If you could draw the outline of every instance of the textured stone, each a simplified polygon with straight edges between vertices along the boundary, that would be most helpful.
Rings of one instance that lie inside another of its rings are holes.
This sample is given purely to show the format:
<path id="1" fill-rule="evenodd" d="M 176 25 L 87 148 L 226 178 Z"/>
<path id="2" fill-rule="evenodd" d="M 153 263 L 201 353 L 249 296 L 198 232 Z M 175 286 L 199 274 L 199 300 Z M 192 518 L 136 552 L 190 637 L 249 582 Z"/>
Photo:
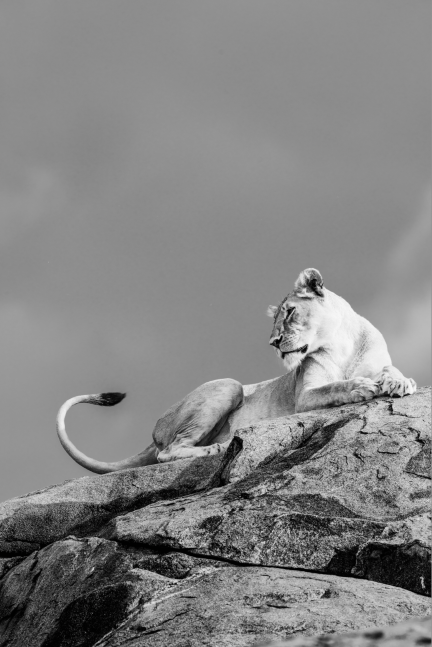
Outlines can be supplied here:
<path id="1" fill-rule="evenodd" d="M 430 568 L 431 554 L 431 539 L 430 535 L 431 517 L 430 512 L 388 524 L 380 539 L 373 541 L 368 541 L 359 548 L 356 558 L 356 563 L 352 570 L 352 574 L 369 579 L 402 587 L 418 593 L 431 596 L 431 572 Z"/>
<path id="2" fill-rule="evenodd" d="M 167 502 L 162 501 L 113 520 L 102 534 L 108 538 L 158 548 L 173 549 L 251 564 L 280 566 L 349 575 L 354 574 L 426 594 L 430 593 L 430 548 L 429 481 L 404 469 L 426 441 L 427 425 L 423 404 L 428 390 L 424 391 L 401 402 L 418 400 L 419 407 L 409 407 L 405 413 L 401 405 L 395 415 L 391 399 L 375 400 L 361 405 L 342 407 L 337 410 L 315 412 L 315 421 L 319 420 L 319 429 L 296 450 L 285 449 L 281 440 L 281 429 L 293 424 L 298 428 L 300 417 L 271 421 L 264 448 L 260 450 L 264 423 L 240 432 L 244 449 L 233 462 L 226 486 L 203 493 Z M 376 558 L 377 552 L 386 557 L 389 569 L 380 568 Z M 314 416 L 304 417 L 305 426 L 314 424 Z M 414 419 L 408 413 L 413 411 L 417 414 Z"/>
<path id="3" fill-rule="evenodd" d="M 71 645 L 93 645 L 95 640 L 101 637 L 126 618 L 138 601 L 151 600 L 154 591 L 166 589 L 175 581 L 135 567 L 137 559 L 133 552 L 124 551 L 114 543 L 94 538 L 78 539 L 71 537 L 32 554 L 8 571 L 0 582 L 0 644 L 10 647 Z M 75 619 L 73 626 L 67 619 L 72 615 Z M 66 624 L 69 628 L 65 634 Z"/>
<path id="4" fill-rule="evenodd" d="M 274 641 L 256 644 L 255 647 L 417 647 L 431 645 L 431 617 L 425 617 L 381 628 L 372 628 L 357 632 L 352 632 L 340 635 L 328 634 L 311 637 L 299 636 L 280 641 Z"/>
<path id="5" fill-rule="evenodd" d="M 396 623 L 409 616 L 427 613 L 428 605 L 424 597 L 376 583 L 332 576 L 260 567 L 229 567 L 204 573 L 192 580 L 182 580 L 170 597 L 156 594 L 152 602 L 145 604 L 116 632 L 100 642 L 100 647 L 164 647 L 171 645 L 178 647 L 243 647 L 255 645 L 259 642 L 288 636 L 300 632 L 307 636 L 325 632 L 340 632 L 382 624 Z"/>
<path id="6" fill-rule="evenodd" d="M 171 464 L 161 464 L 125 470 L 100 476 L 91 476 L 65 482 L 28 495 L 10 500 L 0 505 L 0 554 L 21 555 L 29 554 L 43 546 L 72 534 L 89 534 L 118 513 L 139 508 L 160 499 L 174 498 L 187 493 L 204 490 L 219 482 L 221 474 L 232 454 L 225 456 L 182 460 Z"/>
<path id="7" fill-rule="evenodd" d="M 23 557 L 8 557 L 4 558 L 0 558 L 0 580 L 5 576 L 8 571 L 19 563 L 25 558 Z"/>
<path id="8" fill-rule="evenodd" d="M 431 445 L 430 441 L 426 442 L 421 450 L 409 460 L 405 468 L 406 472 L 414 474 L 418 476 L 422 476 L 426 478 L 431 478 L 430 466 L 431 464 Z"/>
<path id="9" fill-rule="evenodd" d="M 29 556 L 9 571 L 0 583 L 0 644 L 10 647 L 80 647 L 133 645 L 191 647 L 211 646 L 218 647 L 255 645 L 258 638 L 265 640 L 283 638 L 300 631 L 307 635 L 323 632 L 343 631 L 381 624 L 394 623 L 428 613 L 428 602 L 425 597 L 377 583 L 333 576 L 264 567 L 241 567 L 179 554 L 157 555 L 145 550 L 122 547 L 113 542 L 95 538 L 78 539 L 71 536 Z M 161 565 L 172 577 L 155 573 L 150 568 L 161 570 Z"/>
<path id="10" fill-rule="evenodd" d="M 415 628 L 400 630 L 398 635 L 369 627 L 391 625 L 429 613 L 430 571 L 430 527 L 429 498 L 430 422 L 429 389 L 422 389 L 413 396 L 400 399 L 382 398 L 368 402 L 251 424 L 238 432 L 225 455 L 127 470 L 108 475 L 87 477 L 9 501 L 0 507 L 0 646 L 11 647 L 115 647 L 126 646 L 225 647 L 257 646 L 289 639 L 296 640 L 324 634 L 309 646 L 323 645 L 372 647 L 374 639 L 380 647 L 407 647 L 401 640 L 427 640 Z M 342 632 L 369 628 L 369 637 L 363 632 L 348 639 Z"/>

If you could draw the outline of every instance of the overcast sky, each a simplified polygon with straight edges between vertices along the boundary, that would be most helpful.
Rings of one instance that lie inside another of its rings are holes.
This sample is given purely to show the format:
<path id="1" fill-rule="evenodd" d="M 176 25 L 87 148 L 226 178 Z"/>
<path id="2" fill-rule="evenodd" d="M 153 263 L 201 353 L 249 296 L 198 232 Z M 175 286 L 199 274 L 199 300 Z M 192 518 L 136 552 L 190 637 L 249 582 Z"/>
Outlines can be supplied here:
<path id="1" fill-rule="evenodd" d="M 149 444 L 156 419 L 171 405 L 204 381 L 231 376 L 246 384 L 276 377 L 284 372 L 268 342 L 272 322 L 264 315 L 269 304 L 279 304 L 302 269 L 313 266 L 321 270 L 327 287 L 346 298 L 357 311 L 370 319 L 386 336 L 394 364 L 421 384 L 430 383 L 430 273 L 428 255 L 430 223 L 430 1 L 421 0 L 106 0 L 3 0 L 0 6 L 0 398 L 0 500 L 89 473 L 69 459 L 56 438 L 55 417 L 61 402 L 74 395 L 113 390 L 128 391 L 128 398 L 115 409 L 79 406 L 68 415 L 68 433 L 81 450 L 101 460 L 116 460 L 138 452 Z"/>

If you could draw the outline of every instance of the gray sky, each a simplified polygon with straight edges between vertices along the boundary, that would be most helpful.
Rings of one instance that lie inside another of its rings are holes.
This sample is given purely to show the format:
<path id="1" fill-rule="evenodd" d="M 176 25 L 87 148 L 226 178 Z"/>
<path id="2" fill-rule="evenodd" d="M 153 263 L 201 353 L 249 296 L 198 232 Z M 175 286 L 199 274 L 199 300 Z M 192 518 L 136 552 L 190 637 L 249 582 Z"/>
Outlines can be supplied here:
<path id="1" fill-rule="evenodd" d="M 89 473 L 67 457 L 55 434 L 55 415 L 62 402 L 75 394 L 125 389 L 129 396 L 118 408 L 77 407 L 68 416 L 68 433 L 81 450 L 100 460 L 115 460 L 136 453 L 149 443 L 156 419 L 172 404 L 203 381 L 229 376 L 248 384 L 280 375 L 284 370 L 268 345 L 271 323 L 264 314 L 269 303 L 277 304 L 287 293 L 302 268 L 319 267 L 327 287 L 340 294 L 385 333 L 395 365 L 422 384 L 430 382 L 430 273 L 428 257 L 430 222 L 430 3 L 425 0 L 169 0 L 87 1 L 3 0 L 0 6 L 0 313 L 1 407 L 0 500 Z"/>

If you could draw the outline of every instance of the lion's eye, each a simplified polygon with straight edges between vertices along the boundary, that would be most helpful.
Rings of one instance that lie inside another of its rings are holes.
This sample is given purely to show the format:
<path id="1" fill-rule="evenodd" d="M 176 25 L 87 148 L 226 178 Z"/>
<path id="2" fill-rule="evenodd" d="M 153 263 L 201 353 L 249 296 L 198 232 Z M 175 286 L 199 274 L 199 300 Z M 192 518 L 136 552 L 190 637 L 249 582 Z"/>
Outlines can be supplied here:
<path id="1" fill-rule="evenodd" d="M 290 317 L 295 310 L 295 307 L 292 307 L 287 309 L 287 313 L 286 318 L 290 318 Z"/>

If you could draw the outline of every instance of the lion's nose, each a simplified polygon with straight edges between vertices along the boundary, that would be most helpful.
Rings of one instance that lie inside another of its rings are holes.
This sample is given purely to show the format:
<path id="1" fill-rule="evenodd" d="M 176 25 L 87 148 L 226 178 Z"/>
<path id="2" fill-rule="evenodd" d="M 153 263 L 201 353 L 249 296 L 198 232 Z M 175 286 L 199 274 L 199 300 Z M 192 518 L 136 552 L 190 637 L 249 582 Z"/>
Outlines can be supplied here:
<path id="1" fill-rule="evenodd" d="M 269 342 L 270 344 L 276 348 L 279 348 L 279 346 L 281 342 L 281 336 L 276 336 L 278 337 L 272 337 Z"/>

